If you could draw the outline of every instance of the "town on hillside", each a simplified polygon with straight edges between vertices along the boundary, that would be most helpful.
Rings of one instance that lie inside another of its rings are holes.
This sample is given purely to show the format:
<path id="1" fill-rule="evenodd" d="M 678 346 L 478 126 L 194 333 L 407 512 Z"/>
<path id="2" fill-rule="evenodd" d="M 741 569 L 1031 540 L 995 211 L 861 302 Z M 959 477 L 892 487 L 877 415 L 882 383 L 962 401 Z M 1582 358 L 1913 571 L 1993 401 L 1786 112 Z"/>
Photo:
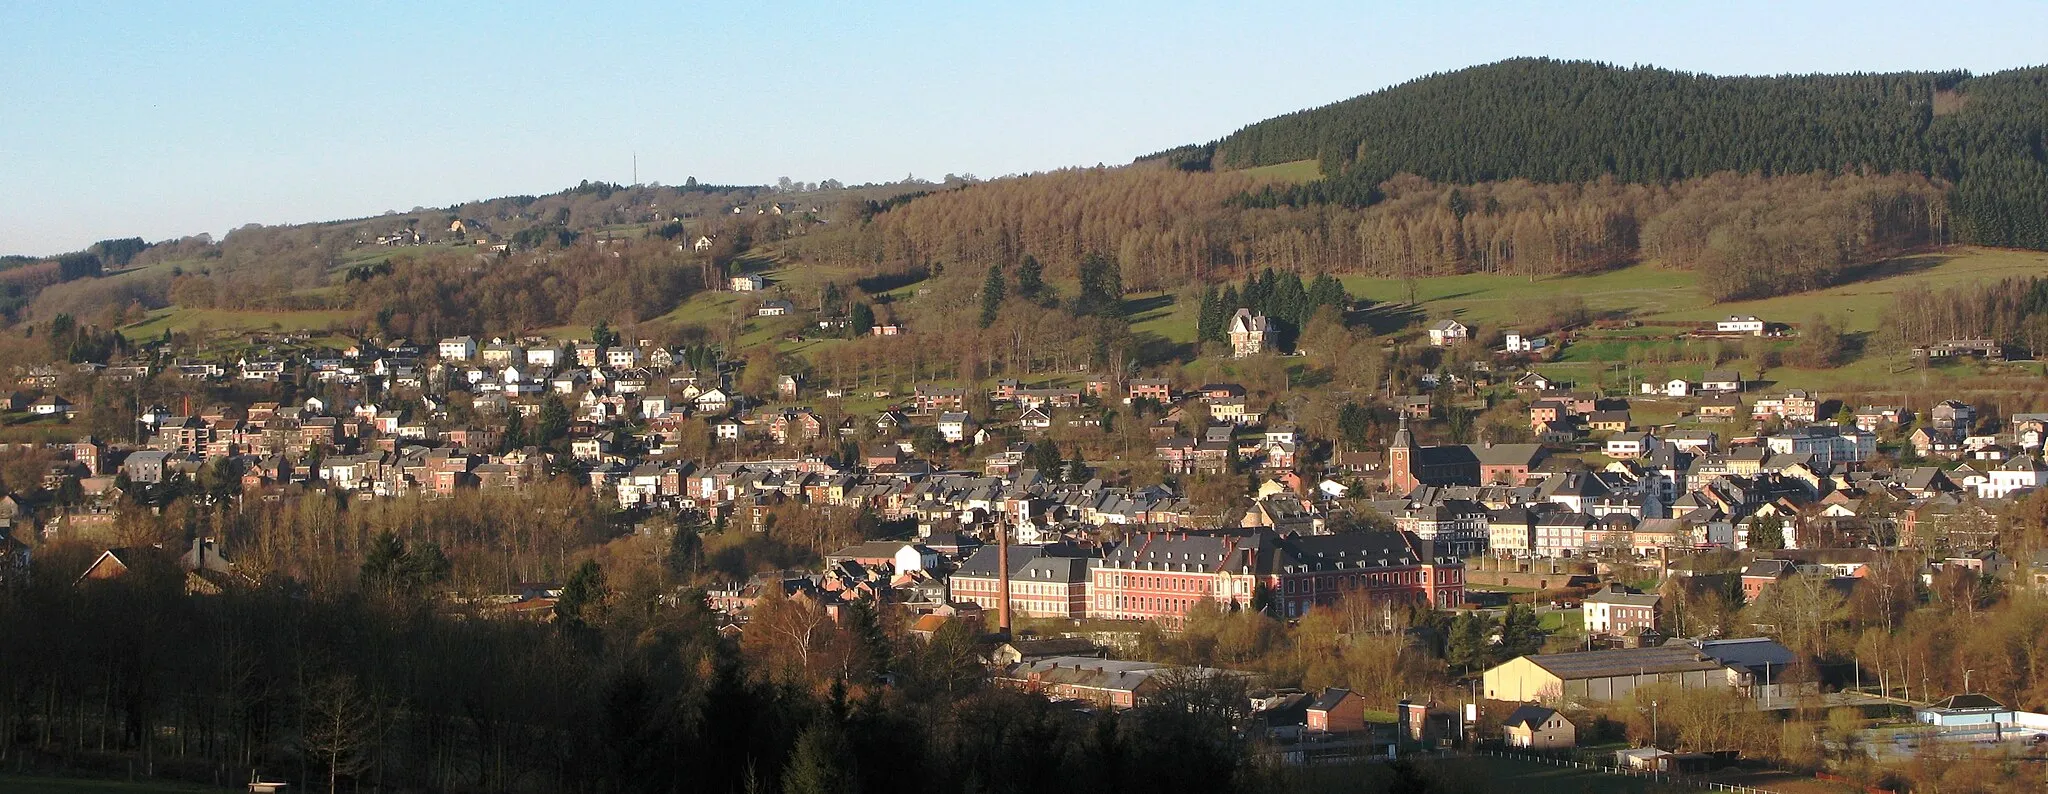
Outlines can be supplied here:
<path id="1" fill-rule="evenodd" d="M 803 609 L 839 623 L 881 609 L 927 642 L 947 625 L 988 640 L 978 652 L 986 681 L 1090 709 L 1132 709 L 1191 677 L 1235 680 L 1258 739 L 1289 764 L 1390 757 L 1448 745 L 1557 753 L 1626 737 L 1634 743 L 1601 764 L 1673 774 L 1702 774 L 1739 764 L 1741 743 L 1643 738 L 1612 707 L 1654 693 L 1735 699 L 1760 714 L 1892 709 L 1934 726 L 1997 726 L 2025 738 L 2042 715 L 1969 706 L 1995 700 L 1883 656 L 1838 662 L 1800 609 L 1911 604 L 1913 593 L 2048 588 L 2048 560 L 2001 543 L 2003 516 L 2034 506 L 2048 479 L 2041 453 L 2048 414 L 1983 415 L 1961 399 L 1925 406 L 1847 405 L 1804 389 L 1767 389 L 1732 369 L 1603 392 L 1549 379 L 1535 363 L 1561 342 L 1506 331 L 1503 344 L 1458 370 L 1421 379 L 1418 394 L 1276 395 L 1235 383 L 1099 374 L 1063 386 L 1000 378 L 974 385 L 916 384 L 869 414 L 844 410 L 845 387 L 747 373 L 757 364 L 639 339 L 362 339 L 337 350 L 283 334 L 230 337 L 235 355 L 139 356 L 102 366 L 23 368 L 8 409 L 53 430 L 78 418 L 71 394 L 116 384 L 171 383 L 186 396 L 173 405 L 135 402 L 129 431 L 12 447 L 41 477 L 0 500 L 7 582 L 27 580 L 37 547 L 79 542 L 104 548 L 75 579 L 82 588 L 151 566 L 181 570 L 188 598 L 260 587 L 289 568 L 237 532 L 130 546 L 138 509 L 160 513 L 181 498 L 219 508 L 333 498 L 357 505 L 516 497 L 566 484 L 630 533 L 681 549 L 726 535 L 766 537 L 801 516 L 860 518 L 808 568 L 694 566 L 721 636 L 745 643 Z M 1360 628 L 1438 649 L 1445 689 L 1404 693 L 1302 683 L 1256 663 L 1232 669 L 1166 649 L 1161 639 L 1248 615 L 1300 627 L 1323 611 L 1371 609 Z M 509 622 L 563 621 L 563 581 L 470 582 L 446 590 L 442 607 Z M 1281 356 L 1269 318 L 1239 307 L 1219 353 L 1234 362 Z M 1523 419 L 1460 444 L 1475 393 Z M 1115 422 L 1131 458 L 1087 459 L 1071 439 Z M 1428 346 L 1452 350 L 1474 346 L 1473 327 L 1449 319 L 1426 326 Z M 1336 438 L 1319 436 L 1303 421 L 1317 399 L 1346 399 Z M 1708 336 L 1783 333 L 1754 317 L 1733 317 L 1697 331 Z M 1938 729 L 1869 748 L 1875 757 L 1946 738 Z"/>
<path id="2" fill-rule="evenodd" d="M 10 6 L 0 154 L 0 652 L 0 793 L 785 794 L 1449 794 L 1453 793 L 2020 794 L 2048 789 L 2048 66 L 2038 66 L 2048 4 L 1845 10 L 1538 5 L 1133 10 L 1128 4 L 960 4 L 881 15 L 855 4 L 414 7 L 370 18 L 342 3 L 264 13 L 98 13 L 50 3 Z M 1537 54 L 1449 68 L 1510 40 Z M 1645 52 L 1679 53 L 1685 71 L 1640 63 Z"/>

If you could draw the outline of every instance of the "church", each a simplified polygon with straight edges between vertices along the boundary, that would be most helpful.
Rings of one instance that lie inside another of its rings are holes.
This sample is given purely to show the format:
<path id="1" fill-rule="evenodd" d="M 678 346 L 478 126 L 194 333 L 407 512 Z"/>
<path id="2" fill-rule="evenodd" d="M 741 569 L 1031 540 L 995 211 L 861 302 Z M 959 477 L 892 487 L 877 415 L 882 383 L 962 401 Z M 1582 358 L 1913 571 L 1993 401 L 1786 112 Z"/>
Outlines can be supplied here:
<path id="1" fill-rule="evenodd" d="M 1407 494 L 1419 485 L 1439 486 L 1454 485 L 1481 485 L 1481 464 L 1468 445 L 1416 446 L 1404 415 L 1388 449 L 1388 489 L 1394 493 Z"/>

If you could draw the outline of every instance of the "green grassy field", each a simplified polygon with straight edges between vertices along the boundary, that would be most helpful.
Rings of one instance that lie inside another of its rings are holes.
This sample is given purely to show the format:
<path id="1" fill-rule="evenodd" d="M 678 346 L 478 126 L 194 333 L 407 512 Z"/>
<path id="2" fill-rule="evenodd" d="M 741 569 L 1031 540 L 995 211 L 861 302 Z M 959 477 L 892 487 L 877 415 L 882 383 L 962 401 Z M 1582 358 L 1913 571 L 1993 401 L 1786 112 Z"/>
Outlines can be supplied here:
<path id="1" fill-rule="evenodd" d="M 1584 624 L 1583 609 L 1573 609 L 1571 610 L 1556 610 L 1543 613 L 1539 615 L 1539 627 L 1546 631 L 1556 632 L 1569 629 L 1572 634 L 1583 630 Z"/>
<path id="2" fill-rule="evenodd" d="M 1150 292 L 1130 295 L 1124 303 L 1133 334 L 1152 334 L 1176 343 L 1185 343 L 1193 340 L 1197 331 L 1197 307 L 1180 306 L 1172 293 Z"/>
<path id="3" fill-rule="evenodd" d="M 355 314 L 350 311 L 245 311 L 174 308 L 152 311 L 148 319 L 122 328 L 121 332 L 132 340 L 158 336 L 167 328 L 174 331 L 190 331 L 202 325 L 214 331 L 242 331 L 263 329 L 322 331 L 332 324 L 345 322 Z"/>
<path id="4" fill-rule="evenodd" d="M 1453 316 L 1469 324 L 1512 324 L 1528 318 L 1533 304 L 1557 297 L 1581 297 L 1589 310 L 1596 312 L 1656 313 L 1693 309 L 1707 304 L 1697 291 L 1695 275 L 1650 263 L 1592 275 L 1534 277 L 1488 274 L 1473 274 L 1417 279 L 1414 292 L 1423 314 Z M 1380 303 L 1406 303 L 1408 286 L 1406 280 L 1346 275 L 1341 279 L 1350 294 Z"/>
<path id="5" fill-rule="evenodd" d="M 1295 183 L 1307 183 L 1321 178 L 1320 165 L 1318 161 L 1309 159 L 1243 169 L 1243 173 Z"/>
<path id="6" fill-rule="evenodd" d="M 1899 288 L 1918 282 L 1937 289 L 1963 284 L 1994 282 L 2005 278 L 2048 275 L 2048 252 L 1960 247 L 1946 252 L 1906 257 L 1875 266 L 1848 283 L 1817 291 L 1760 300 L 1668 310 L 1647 319 L 1707 321 L 1731 314 L 1753 314 L 1774 321 L 1802 323 L 1817 313 L 1832 318 L 1841 317 L 1846 331 L 1870 331 L 1879 328 Z"/>
<path id="7" fill-rule="evenodd" d="M 1937 288 L 1973 283 L 1987 283 L 2014 276 L 2048 275 L 2048 252 L 1961 247 L 1938 253 L 1906 257 L 1868 268 L 1849 283 L 1817 291 L 1753 301 L 1713 304 L 1698 291 L 1694 274 L 1649 263 L 1587 276 L 1520 276 L 1476 274 L 1418 279 L 1415 284 L 1417 301 L 1425 315 L 1453 316 L 1472 324 L 1512 324 L 1526 318 L 1532 303 L 1560 296 L 1577 296 L 1595 313 L 1612 312 L 1647 321 L 1702 322 L 1733 314 L 1754 314 L 1776 322 L 1804 322 L 1816 313 L 1842 318 L 1848 332 L 1876 330 L 1899 288 L 1915 283 Z M 1407 300 L 1407 282 L 1397 279 L 1346 276 L 1341 279 L 1351 294 L 1383 303 L 1399 303 Z"/>

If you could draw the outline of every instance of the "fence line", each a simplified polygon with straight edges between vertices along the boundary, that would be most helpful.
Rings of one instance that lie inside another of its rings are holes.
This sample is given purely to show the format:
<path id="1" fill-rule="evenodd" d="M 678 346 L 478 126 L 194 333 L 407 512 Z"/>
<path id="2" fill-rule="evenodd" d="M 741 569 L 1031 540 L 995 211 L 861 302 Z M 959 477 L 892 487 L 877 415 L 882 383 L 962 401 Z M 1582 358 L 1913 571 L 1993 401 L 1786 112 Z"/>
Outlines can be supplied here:
<path id="1" fill-rule="evenodd" d="M 1491 756 L 1564 767 L 1588 770 L 1619 776 L 1647 779 L 1657 782 L 1667 782 L 1714 791 L 1733 792 L 1737 794 L 1779 794 L 1772 790 L 1664 773 L 1653 770 L 1634 770 L 1623 767 L 1584 763 L 1571 759 L 1493 750 L 1475 750 L 1475 754 Z"/>

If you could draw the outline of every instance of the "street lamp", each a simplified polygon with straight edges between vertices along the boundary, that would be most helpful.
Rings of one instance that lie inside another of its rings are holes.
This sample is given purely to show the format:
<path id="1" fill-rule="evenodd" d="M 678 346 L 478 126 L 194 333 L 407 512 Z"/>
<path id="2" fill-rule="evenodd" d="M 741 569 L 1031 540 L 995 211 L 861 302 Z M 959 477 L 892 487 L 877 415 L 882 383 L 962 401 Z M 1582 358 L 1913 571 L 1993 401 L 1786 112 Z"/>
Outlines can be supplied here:
<path id="1" fill-rule="evenodd" d="M 1651 747 L 1656 747 L 1658 743 L 1658 718 L 1657 714 L 1658 700 L 1652 699 L 1652 715 L 1653 719 L 1652 726 L 1653 730 Z"/>
<path id="2" fill-rule="evenodd" d="M 1972 669 L 1965 669 L 1965 685 L 1963 689 L 1963 693 L 1969 693 L 1973 691 L 1970 687 L 1970 680 L 1971 674 L 1975 671 Z"/>

